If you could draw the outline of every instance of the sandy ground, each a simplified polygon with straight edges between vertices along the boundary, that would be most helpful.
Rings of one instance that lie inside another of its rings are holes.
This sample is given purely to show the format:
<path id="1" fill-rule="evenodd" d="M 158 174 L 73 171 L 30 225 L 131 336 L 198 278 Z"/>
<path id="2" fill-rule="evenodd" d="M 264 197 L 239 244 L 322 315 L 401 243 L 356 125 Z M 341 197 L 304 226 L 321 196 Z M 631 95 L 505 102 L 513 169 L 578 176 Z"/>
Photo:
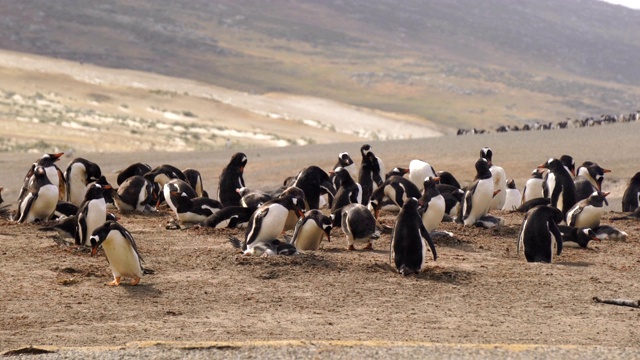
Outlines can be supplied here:
<path id="1" fill-rule="evenodd" d="M 299 256 L 261 258 L 241 256 L 227 241 L 228 236 L 243 237 L 243 230 L 194 228 L 185 230 L 164 229 L 172 214 L 164 208 L 152 215 L 120 214 L 122 224 L 132 233 L 148 266 L 156 274 L 144 276 L 138 286 L 107 287 L 111 276 L 105 256 L 90 257 L 87 251 L 59 244 L 54 234 L 39 231 L 39 226 L 0 221 L 0 351 L 31 345 L 74 347 L 99 346 L 119 347 L 129 343 L 150 341 L 229 342 L 290 340 L 428 342 L 447 344 L 532 344 L 598 346 L 639 349 L 638 309 L 593 303 L 592 297 L 640 299 L 640 287 L 637 280 L 640 255 L 638 244 L 639 221 L 609 221 L 620 213 L 607 210 L 602 223 L 613 224 L 630 235 L 626 241 L 603 241 L 584 249 L 567 246 L 553 264 L 529 264 L 515 253 L 515 243 L 523 215 L 496 211 L 507 223 L 496 229 L 463 228 L 447 222 L 440 228 L 455 233 L 452 238 L 435 238 L 439 259 L 428 263 L 425 273 L 405 278 L 392 271 L 388 257 L 390 234 L 385 234 L 375 243 L 375 250 L 348 252 L 341 229 L 333 229 L 331 243 L 324 242 L 320 250 Z M 532 133 L 453 137 L 372 143 L 374 150 L 388 166 L 406 166 L 413 157 L 428 161 L 438 170 L 449 170 L 464 184 L 471 182 L 474 163 L 482 146 L 492 146 L 495 164 L 502 165 L 521 187 L 531 170 L 549 157 L 570 153 L 579 163 L 590 159 L 613 171 L 606 176 L 604 189 L 611 192 L 611 209 L 616 210 L 627 180 L 640 168 L 636 154 L 638 123 L 601 128 Z M 359 164 L 361 142 L 281 148 L 249 149 L 245 179 L 249 188 L 275 188 L 285 177 L 310 164 L 330 169 L 341 151 L 348 151 Z M 115 179 L 116 171 L 135 161 L 145 161 L 154 166 L 164 163 L 201 169 L 207 190 L 215 194 L 217 175 L 236 149 L 214 152 L 168 153 L 75 153 L 98 163 L 111 181 Z M 0 183 L 5 201 L 11 204 L 34 154 L 0 154 Z M 380 221 L 392 227 L 395 213 L 384 213 Z"/>

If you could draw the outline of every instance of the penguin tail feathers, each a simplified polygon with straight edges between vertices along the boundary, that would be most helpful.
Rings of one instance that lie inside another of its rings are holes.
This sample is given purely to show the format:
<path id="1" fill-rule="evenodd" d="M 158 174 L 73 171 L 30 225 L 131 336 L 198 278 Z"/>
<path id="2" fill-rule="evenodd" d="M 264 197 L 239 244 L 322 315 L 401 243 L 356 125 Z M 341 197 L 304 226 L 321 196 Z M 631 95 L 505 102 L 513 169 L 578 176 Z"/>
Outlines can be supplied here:
<path id="1" fill-rule="evenodd" d="M 143 268 L 143 274 L 146 275 L 154 275 L 155 273 L 155 271 L 151 269 L 145 268 Z"/>
<path id="2" fill-rule="evenodd" d="M 228 240 L 231 245 L 235 248 L 243 250 L 243 245 L 241 240 L 235 237 L 229 237 Z"/>
<path id="3" fill-rule="evenodd" d="M 6 205 L 1 207 L 0 208 L 0 219 L 10 220 L 12 216 L 10 209 L 10 205 Z"/>
<path id="4" fill-rule="evenodd" d="M 417 270 L 409 268 L 404 264 L 402 264 L 398 270 L 398 273 L 402 274 L 403 276 L 407 276 L 412 274 L 415 273 L 419 273 L 419 270 Z"/>

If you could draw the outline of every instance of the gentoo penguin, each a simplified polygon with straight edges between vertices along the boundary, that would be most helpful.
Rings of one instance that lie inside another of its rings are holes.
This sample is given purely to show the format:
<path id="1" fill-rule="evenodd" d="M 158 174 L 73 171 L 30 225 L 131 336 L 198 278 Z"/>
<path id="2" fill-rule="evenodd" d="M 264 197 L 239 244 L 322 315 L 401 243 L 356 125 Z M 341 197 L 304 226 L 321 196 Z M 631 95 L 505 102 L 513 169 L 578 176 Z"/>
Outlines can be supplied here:
<path id="1" fill-rule="evenodd" d="M 466 189 L 463 203 L 461 208 L 462 218 L 460 219 L 465 226 L 474 225 L 477 221 L 488 213 L 490 204 L 494 194 L 494 185 L 488 161 L 483 158 L 476 160 L 475 167 L 477 173 L 471 185 Z"/>
<path id="2" fill-rule="evenodd" d="M 626 189 L 623 195 L 622 202 L 622 211 L 627 212 L 632 212 L 639 208 L 640 204 L 640 172 L 638 172 L 630 179 Z"/>
<path id="3" fill-rule="evenodd" d="M 358 172 L 355 163 L 347 152 L 343 152 L 338 155 L 338 160 L 333 168 L 334 172 L 337 168 L 341 167 L 347 170 L 354 180 L 358 177 Z M 336 186 L 337 189 L 340 186 Z"/>
<path id="4" fill-rule="evenodd" d="M 0 218 L 5 219 L 9 219 L 10 217 L 10 209 L 9 211 L 10 205 L 8 204 L 6 205 L 0 206 Z M 3 187 L 0 187 L 0 204 L 1 204 L 5 201 L 2 199 L 1 192 L 2 194 Z"/>
<path id="5" fill-rule="evenodd" d="M 66 182 L 67 201 L 79 206 L 83 202 L 87 187 L 90 183 L 99 179 L 102 175 L 100 167 L 95 163 L 83 158 L 75 158 L 67 167 L 64 177 Z"/>
<path id="6" fill-rule="evenodd" d="M 241 197 L 241 206 L 248 207 L 257 207 L 262 204 L 272 199 L 272 197 L 270 194 L 260 190 L 251 190 L 245 187 L 236 189 L 236 190 Z"/>
<path id="7" fill-rule="evenodd" d="M 143 177 L 149 181 L 153 186 L 153 192 L 157 200 L 156 206 L 161 202 L 165 201 L 163 189 L 164 189 L 164 185 L 173 179 L 178 179 L 186 182 L 186 178 L 180 169 L 168 164 L 164 164 L 159 166 L 144 174 Z"/>
<path id="8" fill-rule="evenodd" d="M 522 195 L 516 187 L 515 180 L 510 178 L 507 182 L 506 195 L 504 204 L 502 210 L 506 210 L 511 211 L 515 210 L 522 205 Z"/>
<path id="9" fill-rule="evenodd" d="M 395 225 L 392 233 L 390 257 L 399 273 L 405 276 L 422 271 L 426 262 L 427 250 L 427 246 L 430 248 L 434 261 L 437 259 L 436 249 L 428 231 L 423 224 L 418 211 L 418 201 L 414 198 L 409 198 L 404 203 L 401 210 L 396 219 Z"/>
<path id="10" fill-rule="evenodd" d="M 563 243 L 570 242 L 574 242 L 578 244 L 581 248 L 587 248 L 590 241 L 600 241 L 593 229 L 589 228 L 579 228 L 563 225 L 559 225 L 559 229 L 562 235 L 562 239 Z"/>
<path id="11" fill-rule="evenodd" d="M 320 210 L 314 209 L 305 213 L 305 216 L 298 221 L 295 228 L 291 242 L 298 250 L 318 250 L 319 247 L 324 235 L 326 235 L 328 241 L 330 241 L 330 234 L 332 227 L 332 222 L 331 218 L 325 215 Z"/>
<path id="12" fill-rule="evenodd" d="M 601 225 L 593 229 L 597 237 L 601 240 L 618 240 L 625 241 L 628 235 L 627 233 L 616 228 L 610 225 Z"/>
<path id="13" fill-rule="evenodd" d="M 18 207 L 17 220 L 21 223 L 27 222 L 28 223 L 39 221 L 48 221 L 54 213 L 59 196 L 58 187 L 52 184 L 48 176 L 44 167 L 40 166 L 36 166 L 34 170 L 28 185 L 28 190 L 19 202 Z"/>
<path id="14" fill-rule="evenodd" d="M 555 184 L 555 175 L 552 171 L 547 171 L 545 175 L 543 187 L 543 197 L 551 198 Z M 575 177 L 575 161 L 571 156 L 567 155 L 562 155 L 559 160 L 567 174 L 569 174 L 572 179 Z"/>
<path id="15" fill-rule="evenodd" d="M 599 226 L 604 208 L 604 204 L 606 201 L 606 197 L 610 192 L 602 192 L 594 191 L 589 197 L 578 202 L 566 213 L 566 222 L 568 226 L 584 228 L 582 227 L 595 228 Z"/>
<path id="16" fill-rule="evenodd" d="M 361 186 L 362 190 L 362 204 L 366 206 L 372 193 L 374 191 L 383 183 L 377 159 L 372 152 L 368 152 L 363 158 L 358 177 L 358 182 Z"/>
<path id="17" fill-rule="evenodd" d="M 218 198 L 224 207 L 231 206 L 239 206 L 241 197 L 236 191 L 236 189 L 246 187 L 243 177 L 244 169 L 247 163 L 247 156 L 243 153 L 239 152 L 234 154 L 233 154 L 228 164 L 222 171 L 219 177 Z"/>
<path id="18" fill-rule="evenodd" d="M 113 208 L 116 206 L 115 205 L 111 190 L 105 190 L 103 193 L 103 196 L 107 205 L 107 208 Z M 105 176 L 100 176 L 95 182 L 96 184 L 103 185 L 103 189 L 106 185 L 107 186 L 111 189 L 112 189 L 112 187 L 110 183 L 106 180 Z"/>
<path id="19" fill-rule="evenodd" d="M 295 187 L 292 187 L 288 189 L 277 198 L 271 200 L 257 208 L 250 218 L 244 241 L 242 248 L 245 254 L 254 254 L 253 248 L 257 245 L 263 243 L 268 242 L 278 237 L 284 229 L 291 210 L 295 211 L 299 217 L 304 216 L 300 206 L 304 206 L 304 196 L 300 196 Z"/>
<path id="20" fill-rule="evenodd" d="M 347 170 L 339 167 L 335 171 L 336 179 L 341 183 L 340 187 L 337 191 L 332 205 L 331 212 L 333 213 L 337 209 L 351 203 L 362 203 L 362 189 L 360 184 L 356 183 Z"/>
<path id="21" fill-rule="evenodd" d="M 191 168 L 187 168 L 182 171 L 185 177 L 185 181 L 193 188 L 197 195 L 197 197 L 208 197 L 206 192 L 203 188 L 203 183 L 201 174 L 198 170 Z"/>
<path id="22" fill-rule="evenodd" d="M 533 199 L 539 198 L 543 198 L 544 196 L 543 188 L 544 184 L 544 178 L 546 174 L 547 170 L 541 168 L 537 168 L 532 171 L 531 176 L 527 181 L 523 190 L 522 197 L 522 203 L 525 203 Z"/>
<path id="23" fill-rule="evenodd" d="M 298 251 L 294 245 L 281 241 L 277 239 L 272 239 L 272 240 L 261 242 L 255 245 L 252 249 L 252 255 L 264 257 L 276 255 L 285 255 L 289 256 L 298 254 Z M 236 238 L 230 236 L 229 240 L 232 245 L 237 248 L 242 249 L 242 244 L 240 240 Z"/>
<path id="24" fill-rule="evenodd" d="M 112 193 L 116 207 L 121 211 L 128 211 L 151 212 L 155 210 L 149 204 L 153 198 L 153 185 L 148 180 L 141 176 L 137 175 L 128 178 L 121 184 L 117 190 L 112 190 Z"/>
<path id="25" fill-rule="evenodd" d="M 525 259 L 529 262 L 542 262 L 551 263 L 553 255 L 553 244 L 554 238 L 557 245 L 557 255 L 560 255 L 562 251 L 562 235 L 557 225 L 563 220 L 563 215 L 561 211 L 554 207 L 548 206 L 537 206 L 527 212 L 523 221 L 518 238 L 517 251 L 519 255 L 521 246 L 524 246 Z"/>
<path id="26" fill-rule="evenodd" d="M 398 176 L 392 176 L 387 178 L 383 184 L 372 193 L 369 203 L 369 206 L 373 211 L 375 217 L 377 220 L 382 204 L 382 200 L 386 195 L 398 208 L 402 207 L 406 198 L 415 197 L 417 198 L 422 197 L 420 191 L 411 180 Z"/>
<path id="27" fill-rule="evenodd" d="M 107 221 L 95 230 L 92 234 L 90 241 L 92 248 L 92 256 L 96 255 L 98 247 L 102 245 L 104 252 L 113 274 L 114 280 L 107 285 L 113 286 L 119 286 L 122 277 L 126 277 L 131 278 L 129 285 L 133 286 L 138 284 L 143 273 L 142 262 L 143 260 L 138 250 L 135 242 L 131 234 L 123 226 L 116 222 L 112 221 Z"/>
<path id="28" fill-rule="evenodd" d="M 378 175 L 378 176 L 382 177 L 382 174 L 386 174 L 386 170 L 383 161 L 379 157 L 374 154 L 372 150 L 372 146 L 368 144 L 363 144 L 365 145 L 362 145 L 360 150 L 363 160 L 368 154 L 372 154 L 373 158 L 375 158 L 378 165 L 377 167 Z"/>
<path id="29" fill-rule="evenodd" d="M 199 197 L 191 198 L 184 192 L 179 193 L 171 192 L 170 196 L 173 201 L 176 208 L 174 212 L 178 221 L 181 223 L 200 223 L 205 221 L 210 216 L 221 209 L 223 208 L 220 202 L 216 200 L 204 197 Z"/>
<path id="30" fill-rule="evenodd" d="M 454 216 L 459 212 L 460 207 L 464 200 L 465 191 L 461 189 L 451 185 L 447 184 L 437 184 L 436 187 L 445 200 L 445 215 L 446 215 L 444 220 L 451 221 Z"/>
<path id="31" fill-rule="evenodd" d="M 438 184 L 448 185 L 452 186 L 456 188 L 461 189 L 461 185 L 460 184 L 454 176 L 450 172 L 446 171 L 437 171 L 436 173 L 436 177 L 440 179 Z"/>
<path id="32" fill-rule="evenodd" d="M 402 177 L 407 174 L 409 174 L 409 168 L 395 167 L 385 174 L 385 180 L 392 176 L 398 176 Z"/>
<path id="33" fill-rule="evenodd" d="M 602 191 L 602 183 L 604 179 L 604 174 L 611 172 L 611 170 L 602 168 L 594 162 L 586 161 L 576 170 L 576 176 L 574 179 L 574 183 L 576 190 L 576 202 L 585 199 L 595 191 Z"/>
<path id="34" fill-rule="evenodd" d="M 424 181 L 429 177 L 436 177 L 436 173 L 433 167 L 428 163 L 421 160 L 414 159 L 410 161 L 409 168 L 409 179 L 415 184 L 417 188 L 421 191 L 423 186 Z"/>
<path id="35" fill-rule="evenodd" d="M 215 212 L 204 220 L 203 226 L 215 228 L 233 228 L 246 227 L 252 215 L 258 207 L 230 206 L 228 207 L 224 207 L 218 211 Z"/>
<path id="36" fill-rule="evenodd" d="M 45 154 L 33 164 L 31 166 L 24 179 L 22 188 L 18 197 L 19 202 L 26 196 L 29 189 L 29 182 L 33 179 L 35 168 L 39 166 L 44 169 L 49 180 L 58 190 L 58 200 L 66 200 L 66 185 L 62 171 L 54 163 L 59 160 L 64 153 L 57 153 L 55 154 Z"/>
<path id="37" fill-rule="evenodd" d="M 362 249 L 373 249 L 373 241 L 380 237 L 376 230 L 376 221 L 372 214 L 366 206 L 358 203 L 350 203 L 339 209 L 335 210 L 332 214 L 334 216 L 333 221 L 334 226 L 340 225 L 347 239 L 348 250 L 355 250 L 354 242 L 365 242 L 368 244 Z"/>
<path id="38" fill-rule="evenodd" d="M 320 198 L 325 194 L 329 197 L 328 202 L 331 205 L 336 194 L 336 190 L 329 175 L 318 166 L 312 165 L 301 170 L 294 178 L 290 185 L 300 189 L 305 193 L 306 204 L 308 209 L 319 209 L 321 202 Z"/>
<path id="39" fill-rule="evenodd" d="M 125 169 L 120 171 L 118 175 L 116 180 L 118 185 L 119 186 L 130 177 L 137 176 L 142 176 L 147 173 L 151 171 L 152 169 L 150 165 L 143 163 L 139 162 L 130 165 Z"/>
<path id="40" fill-rule="evenodd" d="M 178 213 L 177 208 L 177 204 L 178 198 L 183 195 L 191 199 L 196 198 L 197 194 L 193 188 L 185 181 L 180 179 L 175 178 L 170 180 L 165 183 L 162 189 L 163 197 L 165 201 L 172 211 L 176 214 Z M 158 207 L 160 204 L 160 198 L 155 206 Z"/>
<path id="41" fill-rule="evenodd" d="M 58 201 L 53 215 L 52 219 L 64 218 L 78 214 L 79 206 L 68 202 L 62 201 Z"/>
<path id="42" fill-rule="evenodd" d="M 419 207 L 419 212 L 421 215 L 422 222 L 428 233 L 432 233 L 441 222 L 445 214 L 446 206 L 444 198 L 437 189 L 436 184 L 439 178 L 435 177 L 428 177 L 423 183 L 423 193 L 418 201 Z"/>
<path id="43" fill-rule="evenodd" d="M 486 159 L 490 167 L 489 171 L 490 170 L 494 184 L 494 191 L 501 190 L 492 198 L 489 210 L 501 210 L 503 207 L 506 199 L 507 191 L 507 187 L 506 182 L 507 180 L 505 172 L 503 168 L 492 163 L 492 157 L 493 153 L 490 147 L 485 147 L 480 150 L 480 157 Z"/>
<path id="44" fill-rule="evenodd" d="M 548 188 L 545 197 L 550 198 L 551 206 L 558 208 L 565 214 L 576 202 L 575 187 L 571 173 L 559 159 L 551 158 L 546 163 L 539 165 L 539 167 L 549 169 L 546 181 Z"/>
<path id="45" fill-rule="evenodd" d="M 98 184 L 91 184 L 87 190 L 83 201 L 78 211 L 77 218 L 77 229 L 75 235 L 75 241 L 76 245 L 88 245 L 88 241 L 94 230 L 103 224 L 106 220 L 107 211 L 106 210 L 106 203 L 104 199 L 103 192 L 110 189 L 110 187 L 104 187 Z"/>

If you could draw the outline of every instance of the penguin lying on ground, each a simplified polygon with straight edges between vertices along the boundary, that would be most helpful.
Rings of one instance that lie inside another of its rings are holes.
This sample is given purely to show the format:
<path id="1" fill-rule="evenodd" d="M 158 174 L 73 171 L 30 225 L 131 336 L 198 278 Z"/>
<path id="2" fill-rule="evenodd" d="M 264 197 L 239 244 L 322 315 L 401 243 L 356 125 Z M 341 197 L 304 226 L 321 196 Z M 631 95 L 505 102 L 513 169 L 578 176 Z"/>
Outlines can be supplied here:
<path id="1" fill-rule="evenodd" d="M 50 220 L 55 210 L 59 196 L 58 187 L 51 183 L 44 167 L 40 166 L 36 166 L 30 179 L 28 186 L 28 190 L 23 196 L 19 202 L 18 207 L 18 211 L 16 217 L 17 221 L 21 223 L 27 222 L 28 223 Z"/>
<path id="2" fill-rule="evenodd" d="M 153 188 L 153 184 L 142 176 L 132 176 L 127 179 L 121 184 L 117 190 L 112 190 L 112 194 L 116 207 L 121 211 L 137 211 L 146 213 L 156 211 L 149 203 L 153 202 L 154 195 Z"/>
<path id="3" fill-rule="evenodd" d="M 288 256 L 295 255 L 299 254 L 299 253 L 295 246 L 291 244 L 281 241 L 277 239 L 271 239 L 273 240 L 261 242 L 255 245 L 252 249 L 252 254 L 263 257 L 271 256 L 276 255 L 284 255 Z M 231 236 L 228 241 L 236 248 L 241 249 L 242 245 L 240 240 Z"/>
<path id="4" fill-rule="evenodd" d="M 230 207 L 225 207 L 215 212 L 204 220 L 203 226 L 215 228 L 235 228 L 246 227 L 252 215 L 257 208 L 257 206 L 253 207 L 235 206 L 228 206 Z"/>
<path id="5" fill-rule="evenodd" d="M 67 167 L 64 177 L 66 182 L 66 200 L 78 206 L 84 201 L 84 197 L 87 190 L 87 186 L 92 182 L 98 180 L 102 175 L 100 167 L 95 163 L 83 158 L 75 158 Z"/>
<path id="6" fill-rule="evenodd" d="M 579 227 L 595 228 L 599 226 L 604 209 L 604 204 L 607 202 L 606 197 L 610 193 L 595 191 L 586 199 L 584 199 L 575 204 L 566 214 L 566 222 L 568 226 Z"/>
<path id="7" fill-rule="evenodd" d="M 245 187 L 236 189 L 236 190 L 241 197 L 240 204 L 245 207 L 257 207 L 262 204 L 274 198 L 269 194 L 263 191 L 259 190 L 251 190 Z"/>
<path id="8" fill-rule="evenodd" d="M 125 181 L 129 178 L 135 176 L 142 176 L 147 173 L 153 169 L 149 165 L 144 163 L 139 162 L 130 165 L 125 169 L 120 171 L 117 177 L 116 182 L 119 187 Z"/>
<path id="9" fill-rule="evenodd" d="M 189 223 L 203 223 L 208 217 L 221 210 L 222 206 L 220 202 L 216 200 L 204 197 L 190 198 L 187 194 L 183 192 L 179 194 L 173 192 L 169 194 L 173 200 L 174 199 L 176 207 L 174 213 L 178 222 L 182 224 Z"/>
<path id="10" fill-rule="evenodd" d="M 389 176 L 380 187 L 375 190 L 371 196 L 369 203 L 369 206 L 372 210 L 376 219 L 377 219 L 385 197 L 387 197 L 399 208 L 403 207 L 404 199 L 410 197 L 420 198 L 421 194 L 417 187 L 411 180 L 398 176 Z"/>
<path id="11" fill-rule="evenodd" d="M 558 225 L 559 229 L 562 235 L 562 239 L 563 243 L 568 242 L 574 242 L 578 244 L 581 248 L 587 248 L 590 241 L 600 241 L 601 239 L 597 237 L 596 233 L 590 228 L 580 228 L 563 225 Z"/>

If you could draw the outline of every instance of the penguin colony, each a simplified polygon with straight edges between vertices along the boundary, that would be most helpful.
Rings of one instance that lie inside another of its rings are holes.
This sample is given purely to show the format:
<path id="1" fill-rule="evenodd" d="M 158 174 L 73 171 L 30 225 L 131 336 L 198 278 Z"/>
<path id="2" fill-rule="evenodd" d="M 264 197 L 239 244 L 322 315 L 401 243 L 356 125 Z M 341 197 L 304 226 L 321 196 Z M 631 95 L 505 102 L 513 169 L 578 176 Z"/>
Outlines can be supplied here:
<path id="1" fill-rule="evenodd" d="M 452 221 L 462 226 L 473 226 L 490 229 L 502 225 L 502 219 L 489 213 L 493 211 L 518 211 L 526 213 L 514 245 L 528 262 L 553 262 L 553 255 L 561 255 L 564 242 L 575 242 L 585 249 L 592 240 L 623 239 L 628 235 L 610 225 L 601 225 L 601 218 L 609 193 L 602 191 L 604 175 L 612 171 L 586 160 L 576 171 L 574 159 L 567 155 L 546 160 L 531 172 L 531 178 L 520 193 L 513 179 L 507 178 L 505 169 L 493 163 L 493 150 L 488 147 L 481 148 L 475 165 L 476 177 L 464 188 L 450 172 L 437 170 L 430 164 L 417 158 L 384 174 L 384 165 L 368 143 L 361 147 L 360 171 L 348 153 L 339 153 L 336 165 L 327 172 L 314 164 L 302 169 L 272 189 L 253 189 L 245 184 L 243 175 L 248 162 L 247 155 L 240 152 L 233 154 L 228 164 L 220 173 L 216 200 L 209 198 L 199 171 L 195 169 L 181 170 L 167 163 L 155 168 L 143 163 L 131 164 L 119 172 L 116 187 L 107 182 L 98 164 L 83 158 L 73 159 L 63 174 L 56 164 L 63 154 L 45 154 L 29 167 L 11 220 L 21 223 L 43 223 L 42 231 L 54 230 L 70 238 L 79 247 L 90 247 L 93 256 L 102 248 L 115 279 L 109 285 L 118 286 L 123 277 L 130 279 L 129 285 L 137 285 L 144 273 L 143 260 L 132 234 L 117 220 L 131 212 L 146 214 L 168 209 L 173 218 L 166 229 L 178 229 L 188 226 L 245 228 L 243 238 L 230 237 L 228 241 L 245 255 L 292 255 L 321 250 L 324 238 L 331 242 L 331 229 L 340 229 L 344 233 L 347 252 L 356 250 L 356 243 L 364 244 L 361 250 L 372 250 L 382 231 L 391 232 L 389 263 L 404 276 L 424 271 L 430 258 L 436 262 L 437 252 L 433 237 L 444 235 L 436 231 L 442 221 Z M 630 180 L 623 199 L 623 211 L 632 213 L 622 218 L 638 218 L 640 197 L 640 172 Z M 384 226 L 377 221 L 381 210 L 396 213 L 393 227 Z M 292 230 L 293 236 L 284 235 Z"/>

